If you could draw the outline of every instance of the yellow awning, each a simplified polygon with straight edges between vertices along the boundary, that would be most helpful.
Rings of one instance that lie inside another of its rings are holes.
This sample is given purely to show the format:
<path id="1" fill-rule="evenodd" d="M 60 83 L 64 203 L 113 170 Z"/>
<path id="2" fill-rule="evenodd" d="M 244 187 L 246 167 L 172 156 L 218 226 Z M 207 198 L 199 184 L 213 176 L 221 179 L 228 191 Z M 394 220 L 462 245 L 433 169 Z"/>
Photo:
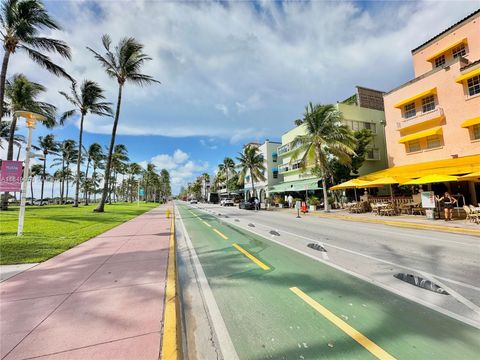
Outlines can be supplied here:
<path id="1" fill-rule="evenodd" d="M 474 155 L 455 158 L 449 158 L 441 160 L 419 163 L 415 163 L 407 165 L 397 166 L 382 170 L 362 176 L 358 179 L 371 181 L 390 176 L 393 177 L 416 178 L 432 174 L 447 175 L 458 175 L 474 173 L 480 171 L 480 154 L 478 155 Z"/>
<path id="2" fill-rule="evenodd" d="M 434 174 L 430 174 L 432 175 L 427 175 L 419 178 L 415 180 L 411 180 L 401 184 L 404 185 L 417 185 L 424 184 L 437 183 L 446 182 L 457 181 L 459 177 L 455 176 L 445 175 Z"/>
<path id="3" fill-rule="evenodd" d="M 399 143 L 405 143 L 414 140 L 422 138 L 429 136 L 438 135 L 442 134 L 442 127 L 440 126 L 431 129 L 419 132 L 409 135 L 400 138 Z"/>
<path id="4" fill-rule="evenodd" d="M 471 70 L 471 71 L 464 74 L 457 78 L 456 81 L 457 83 L 461 83 L 465 80 L 477 75 L 480 75 L 480 68 L 476 68 L 478 69 Z"/>
<path id="5" fill-rule="evenodd" d="M 450 50 L 459 45 L 463 43 L 467 44 L 467 38 L 465 38 L 463 39 L 458 41 L 439 51 L 427 58 L 427 61 L 432 61 L 439 56 Z"/>
<path id="6" fill-rule="evenodd" d="M 389 177 L 385 177 L 377 179 L 366 184 L 366 186 L 371 187 L 380 187 L 385 185 L 389 185 L 403 183 L 410 180 L 407 178 L 403 178 L 395 177 L 387 176 Z"/>
<path id="7" fill-rule="evenodd" d="M 462 176 L 461 176 L 457 179 L 460 181 L 464 181 L 471 180 L 473 181 L 480 180 L 480 171 L 478 171 Z"/>
<path id="8" fill-rule="evenodd" d="M 474 125 L 480 124 L 480 116 L 464 121 L 461 125 L 462 128 L 467 128 Z"/>
<path id="9" fill-rule="evenodd" d="M 404 100 L 394 105 L 394 107 L 399 108 L 416 100 L 420 98 L 422 98 L 428 95 L 435 94 L 437 90 L 436 87 L 435 87 L 415 95 Z"/>

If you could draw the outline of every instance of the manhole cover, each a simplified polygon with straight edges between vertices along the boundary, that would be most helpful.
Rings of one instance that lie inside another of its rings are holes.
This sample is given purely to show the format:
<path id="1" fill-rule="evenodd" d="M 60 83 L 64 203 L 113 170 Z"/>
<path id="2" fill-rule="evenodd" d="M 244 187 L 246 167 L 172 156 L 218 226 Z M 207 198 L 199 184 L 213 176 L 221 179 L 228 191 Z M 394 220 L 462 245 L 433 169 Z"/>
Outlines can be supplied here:
<path id="1" fill-rule="evenodd" d="M 403 281 L 415 286 L 431 291 L 437 293 L 445 295 L 449 295 L 449 293 L 438 285 L 427 279 L 417 276 L 411 274 L 403 273 L 398 273 L 392 276 L 396 278 Z"/>
<path id="2" fill-rule="evenodd" d="M 234 219 L 234 221 L 239 222 L 241 220 L 237 219 Z"/>
<path id="3" fill-rule="evenodd" d="M 307 245 L 310 249 L 311 248 L 318 251 L 327 252 L 327 251 L 323 246 L 318 243 L 310 243 Z"/>

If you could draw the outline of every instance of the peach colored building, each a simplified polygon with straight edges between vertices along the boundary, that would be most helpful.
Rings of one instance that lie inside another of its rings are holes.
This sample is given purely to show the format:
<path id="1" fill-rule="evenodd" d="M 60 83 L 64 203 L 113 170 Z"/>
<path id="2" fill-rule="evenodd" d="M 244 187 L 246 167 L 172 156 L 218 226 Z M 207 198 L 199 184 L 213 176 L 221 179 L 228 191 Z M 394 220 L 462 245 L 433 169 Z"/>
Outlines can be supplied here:
<path id="1" fill-rule="evenodd" d="M 386 122 L 385 130 L 386 134 L 389 167 L 393 167 L 430 162 L 447 159 L 453 159 L 480 154 L 480 9 L 479 9 L 412 51 L 415 78 L 385 94 L 384 98 Z M 471 193 L 475 193 L 474 183 L 468 185 Z"/>
<path id="2" fill-rule="evenodd" d="M 414 67 L 415 78 L 384 95 L 386 119 L 386 132 L 389 167 L 470 155 L 480 154 L 480 10 L 479 10 L 412 51 Z"/>

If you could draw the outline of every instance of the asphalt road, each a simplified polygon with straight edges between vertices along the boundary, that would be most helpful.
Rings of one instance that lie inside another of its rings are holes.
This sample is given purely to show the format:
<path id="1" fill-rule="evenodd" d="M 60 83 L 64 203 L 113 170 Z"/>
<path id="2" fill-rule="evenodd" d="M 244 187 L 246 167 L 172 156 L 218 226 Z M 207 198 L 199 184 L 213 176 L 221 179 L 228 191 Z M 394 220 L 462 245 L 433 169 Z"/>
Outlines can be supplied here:
<path id="1" fill-rule="evenodd" d="M 206 302 L 210 311 L 213 307 L 218 314 L 210 319 L 216 332 L 219 347 L 229 342 L 240 359 L 317 358 L 401 358 L 474 359 L 480 350 L 478 324 L 479 284 L 479 238 L 370 224 L 306 217 L 297 219 L 289 214 L 270 212 L 255 212 L 202 204 L 192 207 L 180 203 L 180 219 L 208 284 L 211 297 Z M 440 294 L 402 282 L 392 276 L 398 272 L 412 273 L 434 281 L 448 291 L 450 295 Z M 328 251 L 322 252 L 306 246 L 315 241 Z M 222 331 L 223 335 L 215 328 L 218 322 Z"/>

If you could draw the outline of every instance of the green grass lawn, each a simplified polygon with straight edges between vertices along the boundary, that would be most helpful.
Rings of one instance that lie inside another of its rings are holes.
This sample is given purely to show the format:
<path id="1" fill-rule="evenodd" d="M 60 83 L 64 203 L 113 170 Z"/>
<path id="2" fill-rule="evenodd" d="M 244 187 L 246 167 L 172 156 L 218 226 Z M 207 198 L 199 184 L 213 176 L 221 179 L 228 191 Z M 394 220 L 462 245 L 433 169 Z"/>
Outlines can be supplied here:
<path id="1" fill-rule="evenodd" d="M 13 207 L 8 211 L 0 212 L 0 264 L 34 263 L 44 261 L 118 225 L 157 206 L 155 203 L 141 204 L 118 203 L 113 205 L 107 205 L 104 213 L 92 213 L 96 205 L 82 206 L 74 208 L 70 205 L 31 206 L 27 207 L 24 228 L 24 234 L 21 238 L 16 236 L 18 221 L 18 207 Z"/>

